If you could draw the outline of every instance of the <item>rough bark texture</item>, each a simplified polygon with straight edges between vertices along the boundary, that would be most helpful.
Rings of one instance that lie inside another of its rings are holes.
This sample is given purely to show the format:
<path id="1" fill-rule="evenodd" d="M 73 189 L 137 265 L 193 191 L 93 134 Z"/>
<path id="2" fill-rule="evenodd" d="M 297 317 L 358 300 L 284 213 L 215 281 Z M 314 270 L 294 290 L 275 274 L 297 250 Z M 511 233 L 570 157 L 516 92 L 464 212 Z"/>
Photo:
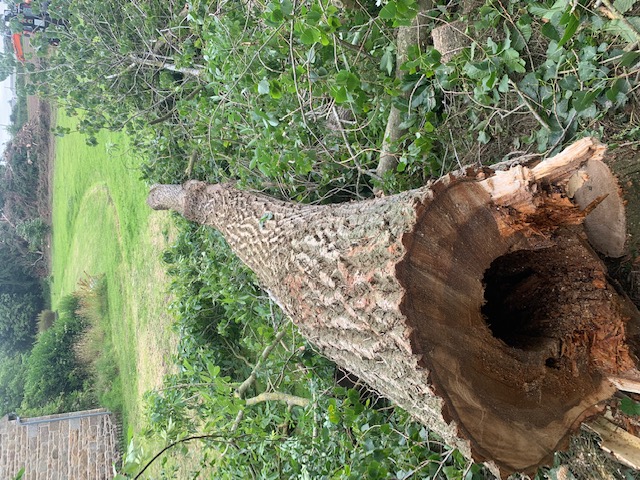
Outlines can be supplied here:
<path id="1" fill-rule="evenodd" d="M 607 281 L 605 267 L 590 247 L 581 224 L 589 212 L 605 206 L 601 198 L 582 208 L 576 199 L 592 185 L 586 164 L 600 161 L 605 148 L 590 139 L 584 139 L 561 154 L 532 168 L 518 166 L 502 172 L 470 170 L 446 177 L 419 189 L 371 201 L 325 206 L 296 205 L 237 190 L 230 186 L 190 182 L 182 186 L 154 186 L 148 201 L 153 208 L 174 208 L 191 220 L 217 228 L 308 339 L 327 356 L 409 412 L 468 457 L 486 462 L 496 472 L 530 471 L 551 457 L 595 404 L 608 397 L 616 390 L 605 377 L 635 372 L 636 365 L 627 328 L 633 312 Z M 623 209 L 618 195 L 610 195 L 611 209 Z M 619 239 L 606 247 L 622 250 Z"/>

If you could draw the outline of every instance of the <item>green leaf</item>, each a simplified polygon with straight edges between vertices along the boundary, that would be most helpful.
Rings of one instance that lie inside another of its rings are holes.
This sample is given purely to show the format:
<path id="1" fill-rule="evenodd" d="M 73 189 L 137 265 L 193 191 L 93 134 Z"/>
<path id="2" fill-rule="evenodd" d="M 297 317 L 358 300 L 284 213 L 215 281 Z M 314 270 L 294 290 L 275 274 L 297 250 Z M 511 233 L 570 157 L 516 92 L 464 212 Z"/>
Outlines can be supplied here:
<path id="1" fill-rule="evenodd" d="M 474 63 L 468 62 L 463 66 L 463 72 L 467 75 L 473 80 L 477 80 L 481 79 L 490 74 L 487 62 L 478 63 Z"/>
<path id="2" fill-rule="evenodd" d="M 391 76 L 395 62 L 395 56 L 391 47 L 386 47 L 384 53 L 381 58 L 380 65 L 380 70 L 386 71 L 389 76 Z"/>
<path id="3" fill-rule="evenodd" d="M 330 88 L 330 94 L 338 104 L 345 103 L 348 99 L 348 94 L 346 89 L 344 86 L 332 85 Z"/>
<path id="4" fill-rule="evenodd" d="M 629 52 L 625 52 L 622 57 L 620 63 L 621 66 L 626 67 L 630 67 L 634 65 L 640 56 L 640 53 L 637 51 L 631 51 Z"/>
<path id="5" fill-rule="evenodd" d="M 396 18 L 397 12 L 397 7 L 395 2 L 394 1 L 390 1 L 381 9 L 379 14 L 380 18 L 387 20 L 392 20 Z"/>
<path id="6" fill-rule="evenodd" d="M 284 15 L 288 16 L 292 14 L 293 12 L 293 4 L 291 0 L 281 0 L 280 3 L 281 10 Z"/>
<path id="7" fill-rule="evenodd" d="M 572 99 L 572 105 L 577 112 L 581 112 L 585 110 L 591 106 L 596 98 L 601 93 L 602 89 L 598 89 L 594 90 L 584 91 L 575 92 Z"/>
<path id="8" fill-rule="evenodd" d="M 347 70 L 340 70 L 336 76 L 335 80 L 337 85 L 345 86 L 349 91 L 353 91 L 357 89 L 360 85 L 360 79 L 356 75 L 351 72 Z"/>
<path id="9" fill-rule="evenodd" d="M 501 93 L 507 93 L 509 90 L 509 79 L 507 75 L 503 75 L 503 76 L 500 81 L 498 87 L 498 91 Z"/>
<path id="10" fill-rule="evenodd" d="M 518 29 L 525 42 L 528 42 L 531 38 L 533 32 L 532 25 L 532 18 L 527 14 L 525 14 L 520 17 L 516 23 Z"/>
<path id="11" fill-rule="evenodd" d="M 258 84 L 257 89 L 259 94 L 262 95 L 268 94 L 270 90 L 270 86 L 269 81 L 265 78 L 263 78 Z"/>
<path id="12" fill-rule="evenodd" d="M 631 10 L 636 2 L 636 0 L 615 0 L 613 3 L 614 7 L 622 14 L 623 14 Z"/>
<path id="13" fill-rule="evenodd" d="M 558 43 L 559 47 L 563 46 L 575 33 L 580 23 L 579 18 L 574 14 L 570 14 L 566 26 L 563 36 Z"/>
<path id="14" fill-rule="evenodd" d="M 330 403 L 328 407 L 328 418 L 330 422 L 336 425 L 340 423 L 341 419 L 340 414 L 336 406 L 335 401 L 331 403 Z"/>
<path id="15" fill-rule="evenodd" d="M 274 99 L 280 99 L 283 95 L 283 91 L 280 82 L 274 80 L 270 82 L 269 83 L 269 90 L 270 96 Z"/>
<path id="16" fill-rule="evenodd" d="M 319 22 L 322 18 L 322 12 L 315 8 L 313 8 L 307 13 L 306 18 L 307 22 L 314 25 L 318 24 Z"/>
<path id="17" fill-rule="evenodd" d="M 552 40 L 560 41 L 560 37 L 555 27 L 549 22 L 544 24 L 541 29 L 541 33 L 546 37 Z"/>
<path id="18" fill-rule="evenodd" d="M 322 36 L 320 30 L 316 27 L 307 27 L 302 33 L 300 37 L 301 42 L 306 45 L 311 45 L 322 40 Z"/>
<path id="19" fill-rule="evenodd" d="M 628 415 L 640 416 L 640 403 L 632 400 L 628 397 L 624 397 L 620 402 L 620 408 L 622 412 Z"/>

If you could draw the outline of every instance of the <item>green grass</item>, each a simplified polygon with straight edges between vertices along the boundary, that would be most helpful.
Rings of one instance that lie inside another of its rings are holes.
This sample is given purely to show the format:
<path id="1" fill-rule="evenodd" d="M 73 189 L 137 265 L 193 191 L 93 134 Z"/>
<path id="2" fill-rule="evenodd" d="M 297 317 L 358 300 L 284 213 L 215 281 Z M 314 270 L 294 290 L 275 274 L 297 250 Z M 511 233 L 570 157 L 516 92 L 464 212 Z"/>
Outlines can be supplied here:
<path id="1" fill-rule="evenodd" d="M 62 297 L 76 291 L 79 280 L 88 275 L 104 275 L 106 281 L 109 327 L 107 333 L 113 346 L 122 382 L 123 415 L 126 426 L 132 426 L 136 432 L 143 426 L 142 395 L 147 390 L 158 386 L 169 365 L 168 356 L 172 353 L 176 341 L 170 329 L 171 319 L 166 313 L 166 279 L 159 255 L 166 245 L 167 232 L 173 231 L 169 215 L 152 212 L 144 203 L 148 188 L 139 178 L 138 167 L 141 161 L 132 154 L 125 135 L 105 132 L 99 136 L 98 147 L 87 146 L 82 135 L 75 132 L 57 140 L 53 185 L 52 226 L 52 268 L 51 299 L 54 310 Z M 74 129 L 74 121 L 58 113 L 58 125 Z"/>

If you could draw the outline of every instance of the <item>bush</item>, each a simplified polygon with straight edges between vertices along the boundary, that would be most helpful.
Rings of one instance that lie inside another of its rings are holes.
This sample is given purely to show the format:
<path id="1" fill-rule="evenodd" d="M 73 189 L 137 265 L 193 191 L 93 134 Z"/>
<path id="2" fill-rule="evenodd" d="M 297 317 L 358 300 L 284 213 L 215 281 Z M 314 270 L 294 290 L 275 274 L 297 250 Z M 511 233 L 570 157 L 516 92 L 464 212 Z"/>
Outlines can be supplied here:
<path id="1" fill-rule="evenodd" d="M 20 294 L 6 294 L 0 294 L 0 347 L 6 352 L 15 352 L 24 350 L 30 347 L 34 340 L 36 331 L 36 321 L 37 313 L 40 309 L 42 304 L 41 298 L 37 295 L 32 293 Z"/>
<path id="2" fill-rule="evenodd" d="M 21 354 L 15 355 L 0 355 L 0 416 L 17 411 L 20 407 L 24 394 L 24 379 L 26 368 L 25 356 Z"/>
<path id="3" fill-rule="evenodd" d="M 61 303 L 60 317 L 51 328 L 45 331 L 39 336 L 27 361 L 27 369 L 25 379 L 25 395 L 21 408 L 30 410 L 43 408 L 48 405 L 52 409 L 51 402 L 55 402 L 55 412 L 50 411 L 45 413 L 57 413 L 68 408 L 83 408 L 91 406 L 95 403 L 93 398 L 81 394 L 85 388 L 84 382 L 88 379 L 88 372 L 77 360 L 73 347 L 74 343 L 85 327 L 84 321 L 75 314 L 75 309 L 70 312 L 69 306 L 77 305 L 78 301 L 73 295 L 65 298 Z"/>
<path id="4" fill-rule="evenodd" d="M 28 242 L 30 251 L 38 251 L 43 247 L 46 235 L 49 231 L 49 227 L 42 218 L 36 218 L 21 222 L 16 227 L 16 231 L 20 237 L 21 237 Z"/>

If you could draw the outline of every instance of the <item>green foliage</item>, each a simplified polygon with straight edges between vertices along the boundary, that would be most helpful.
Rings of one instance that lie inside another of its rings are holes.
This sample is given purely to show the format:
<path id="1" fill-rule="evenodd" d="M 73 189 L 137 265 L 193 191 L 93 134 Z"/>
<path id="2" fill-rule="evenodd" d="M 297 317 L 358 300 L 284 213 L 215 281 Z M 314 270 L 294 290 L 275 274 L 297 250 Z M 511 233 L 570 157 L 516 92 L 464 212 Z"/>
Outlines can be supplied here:
<path id="1" fill-rule="evenodd" d="M 79 304 L 79 299 L 75 296 L 69 296 L 64 299 L 59 306 L 59 317 L 51 328 L 40 334 L 28 358 L 25 379 L 24 399 L 22 405 L 23 412 L 56 413 L 89 407 L 93 405 L 93 399 L 85 393 L 85 382 L 89 377 L 85 367 L 79 364 L 74 353 L 73 345 L 85 327 L 85 321 L 75 313 Z"/>
<path id="2" fill-rule="evenodd" d="M 12 355 L 0 354 L 0 417 L 19 410 L 24 394 L 24 377 L 26 372 L 25 355 L 21 354 Z"/>
<path id="3" fill-rule="evenodd" d="M 78 291 L 59 300 L 59 317 L 55 319 L 55 312 L 45 311 L 55 320 L 49 328 L 42 330 L 26 362 L 26 370 L 23 375 L 24 385 L 24 397 L 20 411 L 24 414 L 37 415 L 57 413 L 91 407 L 97 404 L 121 413 L 123 397 L 122 387 L 109 328 L 106 301 L 106 283 L 103 277 L 85 276 L 79 283 Z"/>
<path id="4" fill-rule="evenodd" d="M 626 396 L 621 399 L 620 404 L 620 410 L 624 413 L 628 415 L 636 416 L 640 416 L 640 403 L 634 401 Z"/>
<path id="5" fill-rule="evenodd" d="M 181 231 L 173 247 L 165 252 L 163 258 L 173 279 L 171 289 L 177 300 L 170 305 L 170 310 L 179 320 L 177 325 L 183 338 L 193 343 L 187 348 L 205 347 L 208 351 L 207 357 L 222 368 L 224 373 L 239 378 L 246 373 L 246 365 L 235 355 L 241 355 L 248 346 L 245 336 L 248 326 L 274 315 L 270 321 L 280 323 L 283 315 L 272 306 L 265 295 L 258 287 L 254 275 L 231 252 L 221 235 L 216 231 L 181 221 Z"/>
<path id="6" fill-rule="evenodd" d="M 27 242 L 31 251 L 39 251 L 43 246 L 46 236 L 49 231 L 49 226 L 40 218 L 35 218 L 19 223 L 16 227 L 16 233 Z"/>
<path id="7" fill-rule="evenodd" d="M 11 294 L 3 293 L 0 296 L 0 347 L 5 352 L 12 352 L 23 351 L 31 346 L 34 340 L 36 329 L 36 316 L 42 305 L 42 300 L 38 295 L 31 293 L 18 294 L 14 293 Z"/>

